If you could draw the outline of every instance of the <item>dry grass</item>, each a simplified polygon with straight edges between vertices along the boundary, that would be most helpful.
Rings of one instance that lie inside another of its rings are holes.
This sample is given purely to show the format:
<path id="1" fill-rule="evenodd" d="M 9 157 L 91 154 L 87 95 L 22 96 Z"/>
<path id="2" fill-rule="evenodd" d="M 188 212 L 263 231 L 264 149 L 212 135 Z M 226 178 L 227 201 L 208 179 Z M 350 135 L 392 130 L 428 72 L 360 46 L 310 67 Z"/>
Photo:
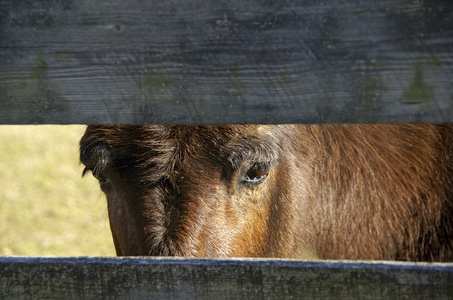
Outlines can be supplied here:
<path id="1" fill-rule="evenodd" d="M 90 175 L 81 179 L 82 168 L 78 160 L 78 142 L 84 131 L 84 126 L 74 125 L 70 126 L 0 126 L 0 255 L 41 256 L 110 256 L 115 254 L 109 228 L 105 199 L 101 193 L 97 183 Z"/>

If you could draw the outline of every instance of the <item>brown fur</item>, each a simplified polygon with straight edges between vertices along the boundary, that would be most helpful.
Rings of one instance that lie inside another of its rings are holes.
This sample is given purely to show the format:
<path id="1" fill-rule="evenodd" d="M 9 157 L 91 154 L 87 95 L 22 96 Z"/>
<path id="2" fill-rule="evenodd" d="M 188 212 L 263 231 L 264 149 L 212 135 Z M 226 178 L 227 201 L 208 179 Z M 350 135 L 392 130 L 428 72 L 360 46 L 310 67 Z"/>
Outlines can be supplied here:
<path id="1" fill-rule="evenodd" d="M 110 125 L 106 126 L 89 126 L 81 142 L 81 160 L 99 180 L 108 200 L 109 215 L 113 237 L 118 255 L 165 255 L 221 257 L 261 257 L 435 261 L 453 261 L 453 125 L 234 125 L 216 126 Z M 253 166 L 258 166 L 258 176 L 269 169 L 268 177 L 258 184 L 245 179 Z"/>

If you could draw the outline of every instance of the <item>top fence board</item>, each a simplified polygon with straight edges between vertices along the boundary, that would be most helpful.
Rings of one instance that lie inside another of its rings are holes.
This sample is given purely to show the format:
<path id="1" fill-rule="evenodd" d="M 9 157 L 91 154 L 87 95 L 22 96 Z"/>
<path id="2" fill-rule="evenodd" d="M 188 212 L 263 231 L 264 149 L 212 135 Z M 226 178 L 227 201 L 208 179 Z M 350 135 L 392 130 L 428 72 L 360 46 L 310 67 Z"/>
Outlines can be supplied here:
<path id="1" fill-rule="evenodd" d="M 434 264 L 382 262 L 317 262 L 263 259 L 210 259 L 148 258 L 0 258 L 0 299 L 217 299 L 336 299 L 451 299 L 453 295 L 453 264 Z"/>
<path id="2" fill-rule="evenodd" d="M 239 0 L 220 1 L 216 0 L 119 0 L 101 1 L 79 0 L 1 0 L 0 5 L 0 123 L 163 123 L 186 124 L 227 123 L 432 122 L 453 122 L 453 0 L 353 0 L 349 1 Z"/>

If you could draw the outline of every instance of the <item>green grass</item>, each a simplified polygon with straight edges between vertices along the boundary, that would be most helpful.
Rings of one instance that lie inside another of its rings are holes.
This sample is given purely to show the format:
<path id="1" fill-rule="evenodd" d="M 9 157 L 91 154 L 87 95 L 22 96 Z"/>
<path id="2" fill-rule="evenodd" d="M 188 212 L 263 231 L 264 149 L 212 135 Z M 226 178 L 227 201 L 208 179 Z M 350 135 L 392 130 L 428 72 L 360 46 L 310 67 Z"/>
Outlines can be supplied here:
<path id="1" fill-rule="evenodd" d="M 41 126 L 0 126 L 0 255 L 39 256 L 111 256 L 115 254 L 109 227 L 105 198 L 101 192 L 95 179 L 90 176 L 81 177 L 83 168 L 79 163 L 78 143 L 86 127 L 80 125 L 62 126 Z"/>

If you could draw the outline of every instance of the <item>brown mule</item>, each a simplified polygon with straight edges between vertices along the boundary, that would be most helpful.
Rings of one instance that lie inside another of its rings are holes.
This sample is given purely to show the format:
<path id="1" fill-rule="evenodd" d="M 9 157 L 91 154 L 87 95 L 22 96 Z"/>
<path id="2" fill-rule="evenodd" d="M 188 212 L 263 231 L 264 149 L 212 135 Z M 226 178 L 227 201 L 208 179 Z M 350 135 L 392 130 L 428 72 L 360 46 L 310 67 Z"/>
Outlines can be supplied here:
<path id="1" fill-rule="evenodd" d="M 102 189 L 107 196 L 110 222 L 117 255 L 148 255 L 214 257 L 259 257 L 433 261 L 453 261 L 453 125 L 235 125 L 213 126 L 107 125 L 88 127 L 81 141 L 81 160 L 99 181 Z"/>

